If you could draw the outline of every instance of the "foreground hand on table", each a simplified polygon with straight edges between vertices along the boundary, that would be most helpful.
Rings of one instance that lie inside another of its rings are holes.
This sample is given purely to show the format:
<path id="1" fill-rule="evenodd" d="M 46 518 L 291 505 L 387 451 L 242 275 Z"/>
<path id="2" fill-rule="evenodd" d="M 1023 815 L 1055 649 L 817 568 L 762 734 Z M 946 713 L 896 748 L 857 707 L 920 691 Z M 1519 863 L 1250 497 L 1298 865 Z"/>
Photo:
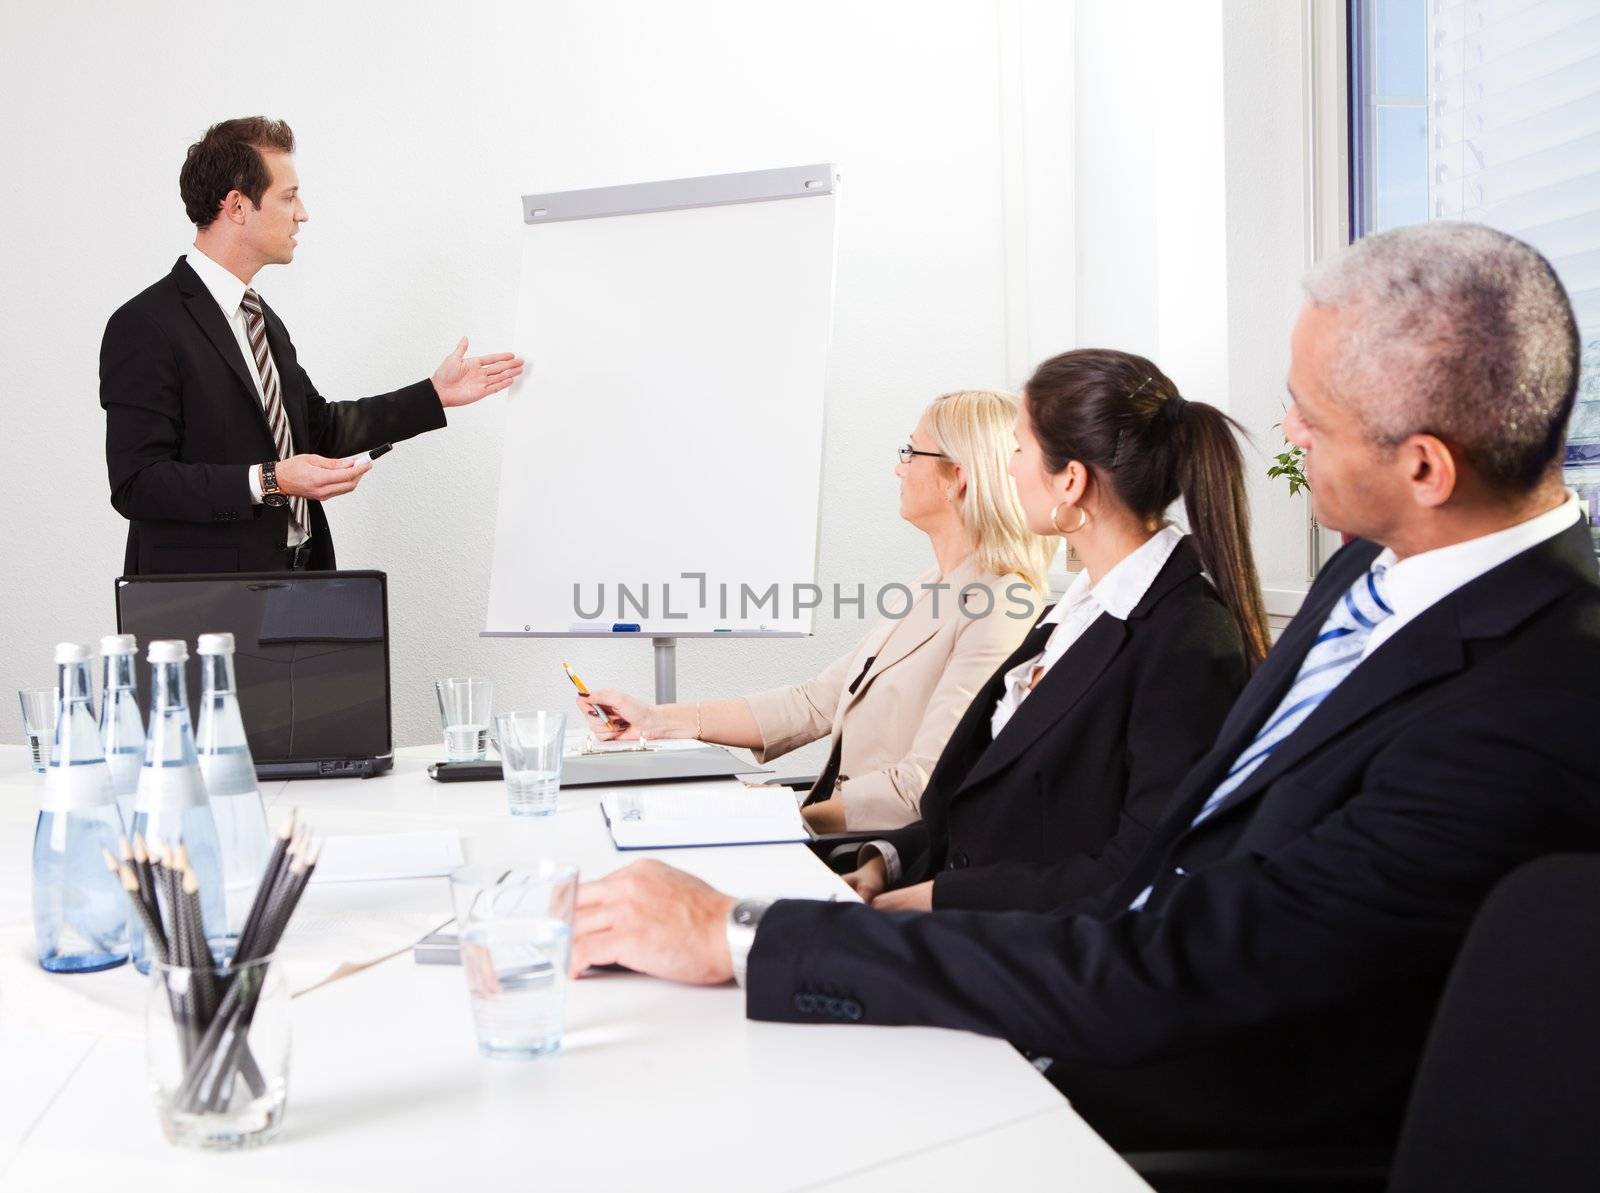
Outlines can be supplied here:
<path id="1" fill-rule="evenodd" d="M 886 892 L 877 896 L 872 902 L 873 908 L 884 911 L 932 911 L 933 882 L 929 880 L 907 887 Z"/>
<path id="2" fill-rule="evenodd" d="M 721 893 L 699 879 L 653 859 L 633 863 L 601 879 L 579 885 L 574 923 L 571 974 L 578 977 L 590 966 L 618 963 L 634 971 L 688 983 L 715 984 L 733 979 L 727 941 L 727 916 L 738 900 Z"/>

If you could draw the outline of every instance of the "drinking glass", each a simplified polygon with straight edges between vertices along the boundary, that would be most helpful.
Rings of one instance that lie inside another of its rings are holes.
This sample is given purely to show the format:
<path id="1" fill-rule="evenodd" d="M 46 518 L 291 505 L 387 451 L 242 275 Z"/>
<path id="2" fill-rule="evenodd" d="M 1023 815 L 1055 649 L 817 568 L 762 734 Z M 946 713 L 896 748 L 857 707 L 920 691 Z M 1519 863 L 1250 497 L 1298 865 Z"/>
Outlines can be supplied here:
<path id="1" fill-rule="evenodd" d="M 543 860 L 506 866 L 470 865 L 451 873 L 451 885 L 460 942 L 460 952 L 479 1052 L 489 1058 L 522 1058 L 553 1054 L 560 1049 L 578 870 L 575 865 Z"/>
<path id="2" fill-rule="evenodd" d="M 39 688 L 19 690 L 24 729 L 29 742 L 32 770 L 39 774 L 47 773 L 53 741 L 55 716 L 58 699 L 54 689 Z"/>
<path id="3" fill-rule="evenodd" d="M 435 685 L 448 760 L 452 762 L 481 761 L 487 757 L 487 735 L 491 717 L 492 683 L 482 678 L 453 678 L 435 681 Z"/>
<path id="4" fill-rule="evenodd" d="M 146 1016 L 147 1076 L 163 1132 L 170 1143 L 200 1150 L 226 1151 L 258 1146 L 273 1137 L 281 1127 L 287 1096 L 290 994 L 280 968 L 270 955 L 230 968 L 198 969 L 150 961 L 151 984 Z"/>
<path id="5" fill-rule="evenodd" d="M 561 774 L 565 727 L 565 714 L 543 711 L 515 711 L 497 715 L 495 719 L 497 742 L 507 789 L 510 812 L 514 815 L 545 816 L 556 811 Z"/>

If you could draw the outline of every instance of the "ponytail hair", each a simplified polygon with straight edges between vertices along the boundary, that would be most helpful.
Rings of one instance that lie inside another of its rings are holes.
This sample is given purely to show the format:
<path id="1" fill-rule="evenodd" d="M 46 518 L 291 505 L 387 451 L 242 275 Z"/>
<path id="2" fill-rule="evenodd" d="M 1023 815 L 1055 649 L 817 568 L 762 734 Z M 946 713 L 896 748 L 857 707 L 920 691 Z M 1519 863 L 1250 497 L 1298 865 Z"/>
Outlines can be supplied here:
<path id="1" fill-rule="evenodd" d="M 1143 523 L 1157 521 L 1181 495 L 1203 568 L 1239 627 L 1252 667 L 1262 660 L 1271 642 L 1249 535 L 1249 516 L 1242 456 L 1235 434 L 1246 435 L 1237 422 L 1213 406 L 1183 399 L 1174 383 L 1146 358 L 1114 350 L 1084 349 L 1058 355 L 1040 365 L 1024 390 L 1028 415 L 1050 473 L 1059 472 L 1076 459 Z"/>

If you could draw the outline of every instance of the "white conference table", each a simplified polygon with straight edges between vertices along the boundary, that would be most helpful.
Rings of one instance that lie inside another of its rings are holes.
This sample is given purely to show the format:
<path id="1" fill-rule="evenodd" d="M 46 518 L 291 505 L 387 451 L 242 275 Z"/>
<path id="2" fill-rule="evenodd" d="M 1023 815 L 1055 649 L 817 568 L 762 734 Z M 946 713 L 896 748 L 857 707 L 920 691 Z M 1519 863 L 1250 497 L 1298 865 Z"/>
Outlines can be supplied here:
<path id="1" fill-rule="evenodd" d="M 282 1133 L 264 1147 L 230 1155 L 187 1152 L 164 1143 L 145 1082 L 143 1023 L 147 984 L 129 965 L 97 975 L 49 976 L 35 962 L 29 887 L 32 829 L 42 780 L 27 771 L 25 749 L 0 746 L 0 1190 L 167 1189 L 428 1192 L 499 1179 L 545 1189 L 930 1190 L 990 1187 L 1128 1191 L 1148 1188 L 1032 1067 L 1004 1042 L 940 1029 L 756 1023 L 743 1018 L 742 993 L 733 987 L 693 988 L 619 972 L 588 977 L 570 986 L 562 1053 L 530 1061 L 487 1061 L 476 1054 L 460 968 L 416 965 L 409 944 L 451 918 L 445 879 L 312 884 L 280 951 L 295 996 L 288 1107 Z M 263 784 L 274 825 L 293 805 L 319 835 L 458 829 L 469 862 L 559 857 L 595 877 L 641 855 L 616 853 L 598 809 L 599 789 L 567 789 L 553 817 L 512 818 L 501 783 L 437 784 L 424 774 L 438 747 L 398 750 L 395 771 L 375 779 Z M 665 851 L 658 856 L 742 896 L 854 897 L 803 845 Z"/>

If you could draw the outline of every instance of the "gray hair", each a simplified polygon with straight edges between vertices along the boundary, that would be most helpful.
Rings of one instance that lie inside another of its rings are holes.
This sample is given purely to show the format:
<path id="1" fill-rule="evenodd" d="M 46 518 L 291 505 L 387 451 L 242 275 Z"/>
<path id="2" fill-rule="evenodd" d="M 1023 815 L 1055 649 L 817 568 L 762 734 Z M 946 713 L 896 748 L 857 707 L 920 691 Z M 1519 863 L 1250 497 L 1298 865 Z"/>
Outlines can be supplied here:
<path id="1" fill-rule="evenodd" d="M 1341 312 L 1341 331 L 1330 385 L 1341 402 L 1351 405 L 1374 440 L 1391 446 L 1418 432 L 1438 436 L 1459 452 L 1488 483 L 1502 489 L 1532 490 L 1558 461 L 1576 389 L 1579 360 L 1578 334 L 1568 296 L 1545 258 L 1523 242 L 1483 225 L 1444 221 L 1419 224 L 1365 237 L 1314 268 L 1303 284 L 1312 303 Z"/>

